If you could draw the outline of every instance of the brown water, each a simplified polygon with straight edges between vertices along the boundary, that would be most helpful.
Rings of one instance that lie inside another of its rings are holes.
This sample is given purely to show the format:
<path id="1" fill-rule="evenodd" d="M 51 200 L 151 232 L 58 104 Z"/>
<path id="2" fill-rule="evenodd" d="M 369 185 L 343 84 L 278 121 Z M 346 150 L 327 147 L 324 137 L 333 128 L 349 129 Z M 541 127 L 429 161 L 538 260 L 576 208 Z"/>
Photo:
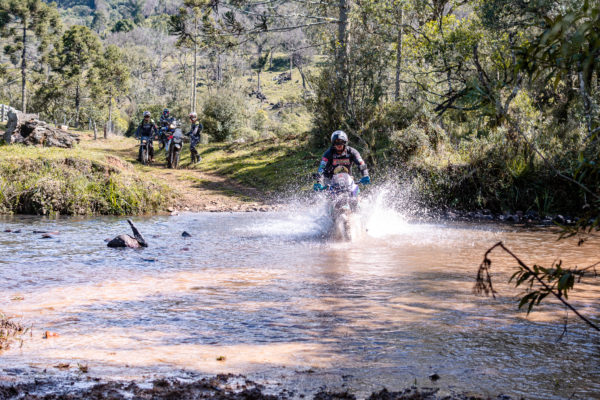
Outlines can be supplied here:
<path id="1" fill-rule="evenodd" d="M 395 390 L 415 384 L 496 396 L 500 393 L 531 398 L 600 398 L 600 349 L 598 336 L 568 313 L 568 333 L 559 341 L 567 313 L 553 301 L 529 316 L 516 310 L 515 296 L 520 293 L 506 284 L 514 263 L 498 252 L 493 255 L 494 280 L 501 295 L 496 299 L 476 297 L 471 292 L 476 271 L 486 249 L 501 239 L 527 262 L 548 264 L 558 258 L 581 266 L 597 261 L 598 245 L 577 248 L 546 230 L 530 230 L 498 225 L 407 223 L 399 214 L 381 207 L 367 217 L 369 234 L 353 244 L 323 241 L 322 216 L 311 208 L 297 207 L 294 212 L 260 213 L 209 213 L 135 219 L 151 246 L 143 250 L 116 250 L 107 248 L 104 239 L 129 231 L 123 219 L 107 218 L 70 219 L 14 218 L 1 221 L 0 229 L 21 229 L 22 233 L 0 233 L 0 310 L 33 327 L 33 335 L 0 356 L 0 381 L 18 381 L 43 376 L 77 375 L 77 363 L 89 365 L 89 376 L 110 379 L 141 379 L 162 375 L 240 373 L 268 384 L 297 388 L 310 395 L 324 385 L 333 390 L 348 389 L 360 396 L 383 387 Z M 599 321 L 598 286 L 585 285 L 571 298 L 583 313 Z M 54 239 L 42 239 L 33 230 L 61 231 Z M 61 334 L 57 338 L 41 339 L 45 330 Z M 60 363 L 71 363 L 68 372 L 52 367 Z M 427 378 L 435 372 L 442 378 L 433 384 Z M 194 236 L 182 239 L 183 230 Z"/>

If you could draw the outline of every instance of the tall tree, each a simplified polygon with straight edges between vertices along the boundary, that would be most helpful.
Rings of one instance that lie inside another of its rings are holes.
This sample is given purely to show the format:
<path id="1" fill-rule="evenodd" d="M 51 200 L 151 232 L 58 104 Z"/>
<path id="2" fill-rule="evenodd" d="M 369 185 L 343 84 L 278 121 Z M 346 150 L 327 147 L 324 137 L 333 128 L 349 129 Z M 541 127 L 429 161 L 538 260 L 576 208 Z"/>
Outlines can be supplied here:
<path id="1" fill-rule="evenodd" d="M 35 62 L 35 55 L 32 49 L 36 49 L 39 54 L 44 53 L 57 35 L 61 28 L 61 22 L 58 12 L 54 3 L 48 4 L 41 0 L 0 0 L 0 36 L 8 39 L 13 43 L 5 46 L 4 52 L 10 56 L 16 64 L 20 54 L 21 84 L 21 108 L 23 112 L 27 112 L 27 101 L 28 61 L 32 60 Z"/>
<path id="2" fill-rule="evenodd" d="M 109 45 L 102 54 L 102 55 L 96 58 L 93 69 L 90 73 L 89 78 L 89 82 L 93 89 L 93 94 L 97 101 L 106 101 L 108 110 L 108 122 L 105 131 L 105 139 L 107 138 L 107 134 L 112 132 L 113 101 L 126 94 L 129 89 L 130 71 L 124 61 L 124 56 L 121 50 L 115 45 Z"/>
<path id="3" fill-rule="evenodd" d="M 201 22 L 203 17 L 207 17 L 206 13 L 209 12 L 208 2 L 204 0 L 184 0 L 184 7 L 181 8 L 178 14 L 171 16 L 169 24 L 169 29 L 170 33 L 178 37 L 177 46 L 191 49 L 193 53 L 193 63 L 191 97 L 190 111 L 195 111 L 196 107 L 197 70 L 198 51 L 202 43 L 202 37 Z"/>
<path id="4" fill-rule="evenodd" d="M 57 50 L 56 64 L 58 70 L 65 78 L 66 85 L 74 87 L 75 91 L 74 95 L 75 107 L 75 126 L 79 127 L 79 120 L 82 97 L 82 91 L 85 86 L 85 80 L 90 69 L 93 65 L 101 50 L 101 43 L 97 35 L 87 27 L 76 25 L 68 29 L 63 35 Z"/>

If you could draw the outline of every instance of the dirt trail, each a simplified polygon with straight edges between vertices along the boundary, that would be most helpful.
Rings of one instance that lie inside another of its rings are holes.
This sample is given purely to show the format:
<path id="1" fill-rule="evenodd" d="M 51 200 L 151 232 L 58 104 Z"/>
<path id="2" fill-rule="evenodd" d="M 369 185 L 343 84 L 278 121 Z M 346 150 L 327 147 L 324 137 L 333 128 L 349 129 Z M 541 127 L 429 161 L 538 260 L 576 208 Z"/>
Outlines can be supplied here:
<path id="1" fill-rule="evenodd" d="M 164 164 L 156 163 L 149 168 L 145 168 L 144 173 L 150 176 L 157 181 L 166 184 L 175 191 L 176 197 L 167 211 L 175 212 L 182 211 L 270 211 L 276 206 L 268 203 L 260 191 L 240 185 L 221 176 L 215 174 L 189 169 L 184 165 L 179 169 L 168 169 Z"/>
<path id="2" fill-rule="evenodd" d="M 81 137 L 81 146 L 84 148 L 105 153 L 109 156 L 117 156 L 131 163 L 139 175 L 148 177 L 173 189 L 175 195 L 165 212 L 175 213 L 181 211 L 268 211 L 278 207 L 269 202 L 259 190 L 243 186 L 224 177 L 213 173 L 205 172 L 190 168 L 189 161 L 183 161 L 178 169 L 167 169 L 163 151 L 155 147 L 158 160 L 149 166 L 142 166 L 137 160 L 138 143 L 135 139 L 111 135 L 108 140 L 93 140 L 92 135 L 83 133 Z"/>

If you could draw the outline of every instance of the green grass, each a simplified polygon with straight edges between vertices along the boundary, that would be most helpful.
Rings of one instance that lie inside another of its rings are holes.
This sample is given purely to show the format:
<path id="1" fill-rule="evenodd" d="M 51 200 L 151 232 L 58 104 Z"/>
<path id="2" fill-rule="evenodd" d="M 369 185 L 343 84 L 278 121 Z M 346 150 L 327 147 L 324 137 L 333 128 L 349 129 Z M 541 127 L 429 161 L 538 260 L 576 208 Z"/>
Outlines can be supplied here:
<path id="1" fill-rule="evenodd" d="M 0 146 L 0 213 L 6 214 L 71 215 L 90 215 L 97 214 L 126 215 L 158 212 L 167 202 L 171 193 L 165 186 L 142 178 L 131 164 L 117 156 L 83 148 L 65 149 L 14 145 L 8 146 Z"/>
<path id="2" fill-rule="evenodd" d="M 295 138 L 283 141 L 275 139 L 268 139 L 250 143 L 212 144 L 200 146 L 200 153 L 203 158 L 202 162 L 192 167 L 200 170 L 212 172 L 229 177 L 243 184 L 254 187 L 268 194 L 278 191 L 292 189 L 300 189 L 308 185 L 310 173 L 315 171 L 321 155 L 317 152 L 309 150 L 306 141 L 299 138 Z"/>

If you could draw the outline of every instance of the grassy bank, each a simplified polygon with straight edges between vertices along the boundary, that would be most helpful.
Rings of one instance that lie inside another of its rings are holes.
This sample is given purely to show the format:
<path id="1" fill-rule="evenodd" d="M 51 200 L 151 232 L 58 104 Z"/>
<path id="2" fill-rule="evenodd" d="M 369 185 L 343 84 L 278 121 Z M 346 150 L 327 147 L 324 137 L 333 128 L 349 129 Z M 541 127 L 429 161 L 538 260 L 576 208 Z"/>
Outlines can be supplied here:
<path id="1" fill-rule="evenodd" d="M 94 214 L 117 215 L 125 215 L 158 212 L 168 199 L 169 193 L 165 186 L 141 178 L 130 163 L 115 155 L 111 155 L 83 148 L 69 149 L 31 147 L 16 145 L 0 146 L 0 213 L 8 214 L 69 215 L 90 215 Z"/>
<path id="2" fill-rule="evenodd" d="M 310 147 L 306 141 L 298 136 L 288 138 L 284 140 L 269 139 L 248 143 L 212 144 L 202 146 L 200 151 L 203 158 L 202 162 L 193 167 L 205 171 L 227 176 L 243 184 L 257 188 L 267 194 L 272 194 L 279 191 L 298 190 L 308 187 L 310 173 L 315 172 L 320 156 L 318 152 Z"/>

